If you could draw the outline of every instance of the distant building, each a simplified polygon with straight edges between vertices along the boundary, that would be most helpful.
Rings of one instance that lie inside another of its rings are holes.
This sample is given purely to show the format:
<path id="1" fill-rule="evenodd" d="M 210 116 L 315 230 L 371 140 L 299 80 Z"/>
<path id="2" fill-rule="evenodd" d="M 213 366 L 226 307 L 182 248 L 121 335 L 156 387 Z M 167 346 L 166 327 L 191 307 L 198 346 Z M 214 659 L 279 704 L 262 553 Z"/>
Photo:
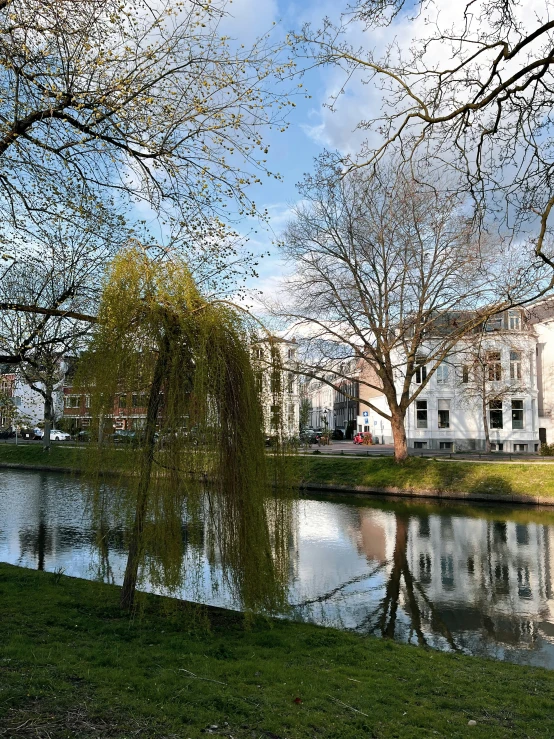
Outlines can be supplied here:
<path id="1" fill-rule="evenodd" d="M 298 375 L 293 371 L 297 361 L 297 346 L 294 339 L 290 340 L 274 337 L 255 342 L 252 348 L 252 353 L 258 387 L 261 399 L 264 418 L 265 433 L 270 436 L 282 433 L 288 437 L 298 436 L 299 430 L 299 408 L 300 404 L 299 381 Z M 271 355 L 276 352 L 277 358 Z"/>
<path id="2" fill-rule="evenodd" d="M 0 390 L 5 397 L 11 399 L 16 412 L 16 419 L 13 423 L 13 414 L 0 415 L 0 430 L 11 430 L 16 425 L 20 427 L 24 426 L 33 427 L 42 422 L 44 418 L 44 400 L 41 394 L 30 386 L 17 369 L 12 366 L 2 365 L 0 369 Z M 54 413 L 56 419 L 63 415 L 63 405 L 61 386 L 54 393 Z M 40 387 L 40 383 L 36 382 L 37 386 Z"/>

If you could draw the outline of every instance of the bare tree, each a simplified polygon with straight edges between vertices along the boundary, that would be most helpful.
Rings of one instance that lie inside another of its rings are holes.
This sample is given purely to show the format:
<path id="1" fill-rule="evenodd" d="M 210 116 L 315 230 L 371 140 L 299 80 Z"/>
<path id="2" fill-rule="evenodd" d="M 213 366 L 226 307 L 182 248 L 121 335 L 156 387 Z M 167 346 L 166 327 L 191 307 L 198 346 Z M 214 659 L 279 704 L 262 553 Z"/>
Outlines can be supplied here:
<path id="1" fill-rule="evenodd" d="M 346 9 L 338 25 L 326 19 L 319 29 L 307 26 L 296 36 L 299 54 L 308 56 L 311 64 L 331 65 L 344 71 L 343 85 L 329 103 L 332 109 L 354 80 L 361 81 L 383 98 L 381 107 L 357 125 L 368 134 L 367 144 L 358 156 L 342 158 L 346 169 L 375 164 L 392 149 L 400 153 L 416 178 L 432 185 L 438 169 L 448 168 L 461 177 L 458 188 L 473 198 L 477 220 L 482 224 L 491 214 L 513 233 L 532 237 L 536 254 L 554 267 L 551 245 L 552 228 L 549 220 L 554 203 L 554 160 L 552 156 L 552 109 L 554 101 L 554 2 L 548 0 L 531 11 L 516 0 L 466 0 L 443 11 L 441 0 L 357 0 Z M 391 26 L 390 43 L 380 52 L 374 50 L 376 27 Z M 364 41 L 356 46 L 351 43 L 353 27 L 363 32 Z M 408 48 L 404 43 L 412 30 L 418 36 Z"/>
<path id="2" fill-rule="evenodd" d="M 98 207 L 75 223 L 62 220 L 48 220 L 34 227 L 32 233 L 14 234 L 15 252 L 21 255 L 6 268 L 0 284 L 0 361 L 15 365 L 22 379 L 41 395 L 44 401 L 45 432 L 43 437 L 45 449 L 50 446 L 50 431 L 54 417 L 54 392 L 63 379 L 63 355 L 77 353 L 84 347 L 94 323 L 106 265 L 130 235 L 119 217 L 107 209 Z"/>
<path id="3" fill-rule="evenodd" d="M 321 162 L 316 175 L 307 177 L 300 189 L 301 198 L 284 238 L 281 250 L 295 268 L 295 276 L 288 282 L 285 300 L 272 307 L 274 315 L 291 323 L 302 354 L 298 371 L 309 377 L 315 377 L 341 392 L 342 381 L 351 377 L 352 365 L 357 369 L 359 386 L 382 392 L 388 404 L 388 411 L 373 401 L 354 398 L 391 422 L 397 462 L 408 456 L 404 417 L 408 408 L 462 337 L 484 323 L 487 317 L 540 289 L 542 261 L 525 269 L 526 256 L 500 249 L 497 244 L 477 243 L 456 195 L 441 195 L 437 190 L 424 188 L 395 173 L 394 165 L 382 170 L 377 178 L 358 172 L 339 178 Z"/>

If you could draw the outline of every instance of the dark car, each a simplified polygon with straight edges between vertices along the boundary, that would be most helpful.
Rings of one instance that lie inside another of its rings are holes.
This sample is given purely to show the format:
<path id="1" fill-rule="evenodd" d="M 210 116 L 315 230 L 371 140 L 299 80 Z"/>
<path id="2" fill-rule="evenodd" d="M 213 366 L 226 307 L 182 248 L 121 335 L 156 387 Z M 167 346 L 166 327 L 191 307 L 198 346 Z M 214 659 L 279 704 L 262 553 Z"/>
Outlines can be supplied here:
<path id="1" fill-rule="evenodd" d="M 340 429 L 334 429 L 331 433 L 331 439 L 336 440 L 343 440 L 344 438 L 344 434 L 342 430 Z"/>
<path id="2" fill-rule="evenodd" d="M 18 434 L 20 438 L 27 439 L 35 440 L 37 438 L 41 438 L 36 436 L 35 431 L 34 429 L 21 429 Z"/>
<path id="3" fill-rule="evenodd" d="M 81 431 L 77 433 L 76 437 L 75 437 L 77 441 L 83 442 L 87 442 L 91 440 L 91 432 L 87 430 L 81 430 Z"/>
<path id="4" fill-rule="evenodd" d="M 133 443 L 138 442 L 137 432 L 130 430 L 119 429 L 109 436 L 110 440 L 116 443 Z"/>

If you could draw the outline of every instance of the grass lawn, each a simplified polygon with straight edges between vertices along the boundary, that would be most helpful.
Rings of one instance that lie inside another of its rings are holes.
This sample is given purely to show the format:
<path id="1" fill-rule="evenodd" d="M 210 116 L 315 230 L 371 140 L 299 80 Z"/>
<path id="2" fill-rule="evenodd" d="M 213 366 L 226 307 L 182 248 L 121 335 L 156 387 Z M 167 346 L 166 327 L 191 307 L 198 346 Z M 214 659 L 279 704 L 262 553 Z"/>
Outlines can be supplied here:
<path id="1" fill-rule="evenodd" d="M 0 564 L 0 736 L 16 737 L 159 737 L 200 738 L 207 734 L 244 739 L 399 737 L 552 737 L 554 702 L 554 672 L 463 656 L 446 654 L 304 624 L 258 619 L 246 626 L 241 615 L 216 609 L 201 610 L 153 596 L 142 597 L 140 610 L 132 619 L 118 611 L 118 588 Z"/>
<path id="2" fill-rule="evenodd" d="M 401 465 L 397 465 L 392 458 L 371 458 L 327 459 L 322 456 L 297 457 L 295 464 L 298 476 L 302 481 L 317 484 L 327 484 L 384 488 L 391 487 L 402 489 L 450 491 L 500 495 L 524 494 L 554 498 L 554 465 L 485 463 L 446 461 L 416 458 L 410 458 Z"/>
<path id="3" fill-rule="evenodd" d="M 403 465 L 397 465 L 392 458 L 329 458 L 315 455 L 292 458 L 293 477 L 300 483 L 388 488 L 409 489 L 428 491 L 450 491 L 500 495 L 521 494 L 554 498 L 554 464 L 517 464 L 458 462 L 416 458 L 409 458 Z M 64 467 L 77 470 L 82 468 L 86 447 L 69 447 L 55 444 L 47 455 L 40 445 L 26 445 L 2 444 L 0 448 L 0 463 L 16 463 L 41 466 Z M 109 469 L 122 471 L 134 469 L 132 451 L 123 447 L 113 449 L 108 458 Z"/>
<path id="4" fill-rule="evenodd" d="M 54 467 L 65 467 L 73 469 L 79 469 L 83 454 L 83 448 L 79 447 L 68 447 L 61 444 L 57 445 L 53 444 L 50 452 L 46 453 L 40 443 L 21 443 L 17 445 L 13 443 L 0 444 L 0 463 L 53 466 Z"/>

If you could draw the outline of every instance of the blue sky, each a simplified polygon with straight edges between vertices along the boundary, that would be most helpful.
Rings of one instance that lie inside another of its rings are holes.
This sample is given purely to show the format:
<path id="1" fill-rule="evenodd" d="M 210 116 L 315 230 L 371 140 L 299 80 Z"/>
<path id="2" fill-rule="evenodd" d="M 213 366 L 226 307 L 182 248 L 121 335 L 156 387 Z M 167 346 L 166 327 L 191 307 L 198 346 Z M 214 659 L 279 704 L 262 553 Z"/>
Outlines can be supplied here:
<path id="1" fill-rule="evenodd" d="M 262 211 L 267 208 L 271 216 L 272 233 L 259 225 L 246 222 L 238 229 L 244 234 L 256 228 L 248 247 L 260 253 L 270 251 L 271 256 L 260 261 L 258 280 L 251 280 L 249 286 L 266 294 L 274 293 L 284 270 L 271 239 L 281 233 L 290 215 L 290 208 L 298 198 L 296 183 L 313 168 L 313 159 L 326 148 L 344 153 L 357 151 L 367 135 L 355 128 L 360 120 L 371 118 L 379 111 L 382 101 L 381 93 L 375 84 L 364 84 L 360 78 L 350 79 L 344 95 L 340 97 L 333 113 L 325 105 L 332 93 L 342 85 L 345 75 L 338 69 L 320 68 L 312 71 L 300 80 L 311 97 L 308 101 L 301 94 L 295 98 L 296 106 L 289 118 L 289 127 L 284 133 L 268 132 L 265 140 L 270 146 L 267 165 L 269 170 L 280 173 L 282 181 L 264 177 L 263 185 L 252 187 L 248 193 Z M 273 32 L 278 37 L 292 30 L 299 30 L 306 21 L 318 26 L 326 15 L 337 21 L 350 0 L 230 0 L 228 9 L 231 16 L 224 23 L 223 32 L 247 45 L 275 26 Z M 464 6 L 449 0 L 437 0 L 415 19 L 409 19 L 409 11 L 401 14 L 388 26 L 364 33 L 360 26 L 350 25 L 348 41 L 355 47 L 362 47 L 366 50 L 374 49 L 377 57 L 381 56 L 393 41 L 400 52 L 406 52 L 414 39 L 428 36 L 433 23 L 439 20 L 445 28 L 460 22 L 460 11 Z M 534 24 L 544 10 L 544 0 L 522 0 L 519 10 L 521 22 Z M 446 44 L 434 45 L 429 52 L 429 63 L 440 65 L 451 58 Z M 481 7 L 486 0 L 477 0 L 474 9 Z"/>

